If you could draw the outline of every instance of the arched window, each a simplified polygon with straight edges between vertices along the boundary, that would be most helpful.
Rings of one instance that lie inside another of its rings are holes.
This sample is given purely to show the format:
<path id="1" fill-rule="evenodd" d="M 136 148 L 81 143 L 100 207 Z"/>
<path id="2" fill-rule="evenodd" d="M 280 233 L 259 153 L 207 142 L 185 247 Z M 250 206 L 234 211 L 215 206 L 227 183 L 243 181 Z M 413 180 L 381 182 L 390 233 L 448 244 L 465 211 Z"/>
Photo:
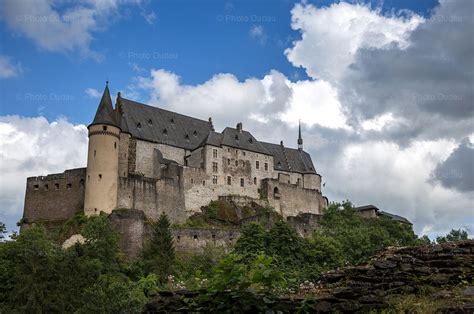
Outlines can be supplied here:
<path id="1" fill-rule="evenodd" d="M 280 195 L 278 187 L 275 187 L 273 191 L 274 198 L 279 199 L 280 197 Z"/>
<path id="2" fill-rule="evenodd" d="M 168 134 L 168 132 L 166 128 L 164 129 L 163 130 L 163 134 L 166 135 Z"/>
<path id="3" fill-rule="evenodd" d="M 254 185 L 258 184 L 257 183 L 257 179 L 255 176 L 254 178 L 253 182 L 254 180 Z"/>

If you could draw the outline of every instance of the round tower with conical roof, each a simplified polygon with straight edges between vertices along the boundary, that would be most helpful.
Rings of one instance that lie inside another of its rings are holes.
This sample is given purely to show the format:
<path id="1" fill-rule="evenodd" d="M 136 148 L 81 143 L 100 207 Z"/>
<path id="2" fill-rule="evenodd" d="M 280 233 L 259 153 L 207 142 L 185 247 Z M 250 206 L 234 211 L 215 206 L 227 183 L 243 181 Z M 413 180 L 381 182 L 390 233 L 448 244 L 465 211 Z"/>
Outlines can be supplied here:
<path id="1" fill-rule="evenodd" d="M 116 113 L 113 108 L 108 85 L 107 83 L 93 122 L 88 127 L 89 142 L 88 151 L 86 187 L 85 191 L 84 210 L 86 215 L 94 215 L 102 212 L 109 213 L 116 208 L 117 204 L 118 176 L 119 144 L 121 130 L 119 124 Z"/>

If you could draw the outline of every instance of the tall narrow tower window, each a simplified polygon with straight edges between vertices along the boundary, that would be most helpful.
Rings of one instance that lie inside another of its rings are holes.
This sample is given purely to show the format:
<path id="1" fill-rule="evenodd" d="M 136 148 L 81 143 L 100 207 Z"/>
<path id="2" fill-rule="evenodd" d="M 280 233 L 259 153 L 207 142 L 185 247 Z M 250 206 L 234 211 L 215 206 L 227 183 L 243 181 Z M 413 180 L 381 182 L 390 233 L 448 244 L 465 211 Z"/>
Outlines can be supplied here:
<path id="1" fill-rule="evenodd" d="M 94 157 L 96 157 L 96 150 L 94 150 Z"/>
<path id="2" fill-rule="evenodd" d="M 115 141 L 114 143 L 114 149 L 118 148 L 117 147 L 117 143 Z"/>

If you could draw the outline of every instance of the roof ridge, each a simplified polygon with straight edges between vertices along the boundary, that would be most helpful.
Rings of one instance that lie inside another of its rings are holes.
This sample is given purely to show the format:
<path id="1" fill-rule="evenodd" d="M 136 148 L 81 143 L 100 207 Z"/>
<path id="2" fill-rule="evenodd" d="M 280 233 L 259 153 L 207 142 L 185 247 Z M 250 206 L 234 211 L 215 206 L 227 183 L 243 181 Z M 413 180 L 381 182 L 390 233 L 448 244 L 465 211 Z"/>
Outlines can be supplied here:
<path id="1" fill-rule="evenodd" d="M 122 99 L 128 102 L 135 103 L 133 104 L 149 107 L 155 109 L 164 111 L 180 116 L 197 120 L 199 120 L 199 121 L 208 123 L 210 122 L 202 119 L 187 115 L 183 114 L 160 107 L 154 106 L 147 104 L 146 104 L 129 99 L 122 97 Z"/>

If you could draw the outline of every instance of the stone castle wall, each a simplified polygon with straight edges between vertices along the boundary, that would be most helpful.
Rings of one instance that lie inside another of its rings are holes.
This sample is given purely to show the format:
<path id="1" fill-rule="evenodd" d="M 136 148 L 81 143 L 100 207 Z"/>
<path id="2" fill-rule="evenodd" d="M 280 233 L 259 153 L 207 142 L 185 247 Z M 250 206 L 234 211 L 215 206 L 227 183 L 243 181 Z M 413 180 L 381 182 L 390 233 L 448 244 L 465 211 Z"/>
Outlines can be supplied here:
<path id="1" fill-rule="evenodd" d="M 287 176 L 280 175 L 278 180 L 276 179 L 267 179 L 263 180 L 262 189 L 262 193 L 263 197 L 268 199 L 268 203 L 272 207 L 284 217 L 292 216 L 296 216 L 301 213 L 305 213 L 320 214 L 322 209 L 327 206 L 327 199 L 321 195 L 320 191 L 304 188 L 295 184 L 288 183 Z"/>
<path id="2" fill-rule="evenodd" d="M 76 169 L 71 169 L 59 174 L 52 174 L 45 176 L 31 177 L 27 179 L 23 220 L 27 223 L 38 221 L 57 221 L 66 220 L 73 216 L 76 211 L 83 209 L 84 205 L 85 182 L 86 174 L 86 168 L 78 168 Z"/>

